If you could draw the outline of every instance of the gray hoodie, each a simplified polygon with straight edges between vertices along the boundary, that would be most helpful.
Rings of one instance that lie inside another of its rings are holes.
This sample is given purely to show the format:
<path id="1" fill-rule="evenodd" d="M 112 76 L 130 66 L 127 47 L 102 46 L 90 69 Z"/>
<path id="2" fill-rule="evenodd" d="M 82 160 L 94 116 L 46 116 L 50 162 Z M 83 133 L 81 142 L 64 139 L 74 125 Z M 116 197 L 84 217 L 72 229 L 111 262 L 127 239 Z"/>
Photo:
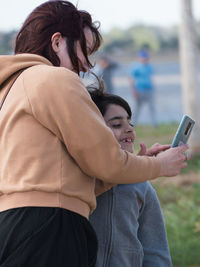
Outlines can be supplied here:
<path id="1" fill-rule="evenodd" d="M 99 245 L 98 255 L 96 267 L 168 267 L 172 266 L 168 245 L 164 222 L 159 202 L 155 191 L 149 182 L 134 184 L 126 185 L 117 185 L 97 198 L 97 208 L 90 217 L 90 221 L 94 228 L 97 234 Z"/>

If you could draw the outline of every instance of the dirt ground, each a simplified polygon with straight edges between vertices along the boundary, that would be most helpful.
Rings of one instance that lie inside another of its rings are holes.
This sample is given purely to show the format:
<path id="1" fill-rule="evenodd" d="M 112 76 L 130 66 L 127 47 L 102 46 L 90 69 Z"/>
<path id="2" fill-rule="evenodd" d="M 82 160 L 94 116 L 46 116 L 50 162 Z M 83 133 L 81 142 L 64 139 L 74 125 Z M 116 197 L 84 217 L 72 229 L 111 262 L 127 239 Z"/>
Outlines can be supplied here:
<path id="1" fill-rule="evenodd" d="M 175 176 L 176 177 L 171 177 L 159 178 L 151 182 L 154 183 L 158 183 L 163 186 L 166 186 L 171 184 L 175 186 L 188 186 L 194 183 L 200 183 L 200 173 L 186 173 L 188 174 L 183 174 Z"/>

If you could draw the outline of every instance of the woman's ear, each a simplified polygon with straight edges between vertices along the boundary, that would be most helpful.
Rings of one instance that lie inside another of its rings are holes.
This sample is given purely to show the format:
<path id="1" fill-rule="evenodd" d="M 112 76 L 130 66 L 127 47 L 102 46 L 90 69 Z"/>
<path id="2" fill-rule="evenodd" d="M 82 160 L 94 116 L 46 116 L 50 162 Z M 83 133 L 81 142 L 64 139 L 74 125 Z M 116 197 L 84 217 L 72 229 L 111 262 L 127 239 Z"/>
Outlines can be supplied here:
<path id="1" fill-rule="evenodd" d="M 57 32 L 53 34 L 51 38 L 52 47 L 55 53 L 58 53 L 60 51 L 60 47 L 61 43 L 63 40 L 62 36 L 60 32 Z"/>

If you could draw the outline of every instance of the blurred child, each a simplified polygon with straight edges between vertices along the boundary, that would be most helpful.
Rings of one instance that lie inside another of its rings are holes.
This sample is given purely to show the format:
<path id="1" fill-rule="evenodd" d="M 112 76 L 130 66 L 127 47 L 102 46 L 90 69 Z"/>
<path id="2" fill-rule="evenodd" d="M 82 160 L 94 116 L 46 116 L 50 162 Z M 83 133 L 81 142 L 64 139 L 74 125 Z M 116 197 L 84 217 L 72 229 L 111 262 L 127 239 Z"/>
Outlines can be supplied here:
<path id="1" fill-rule="evenodd" d="M 155 89 L 152 81 L 153 71 L 153 67 L 151 63 L 149 61 L 149 56 L 146 50 L 140 50 L 138 54 L 138 62 L 131 67 L 130 78 L 130 84 L 133 91 L 133 93 L 135 100 L 135 113 L 134 111 L 135 123 L 139 122 L 138 121 L 138 118 L 142 107 L 145 103 L 148 105 L 149 111 L 150 116 L 151 114 L 152 125 L 156 128 L 157 124 L 155 112 L 155 106 L 154 97 Z"/>

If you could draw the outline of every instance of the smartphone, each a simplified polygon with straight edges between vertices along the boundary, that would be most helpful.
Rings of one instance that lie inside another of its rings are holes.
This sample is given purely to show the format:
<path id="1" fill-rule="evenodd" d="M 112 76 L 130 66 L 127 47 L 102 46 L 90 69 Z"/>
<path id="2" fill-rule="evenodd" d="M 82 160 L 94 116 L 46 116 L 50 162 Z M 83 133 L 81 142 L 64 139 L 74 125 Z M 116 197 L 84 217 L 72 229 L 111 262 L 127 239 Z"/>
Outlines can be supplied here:
<path id="1" fill-rule="evenodd" d="M 175 147 L 179 146 L 183 144 L 186 144 L 190 135 L 192 130 L 195 123 L 195 122 L 192 118 L 187 115 L 184 115 L 180 123 L 174 138 L 172 142 L 171 147 Z"/>

